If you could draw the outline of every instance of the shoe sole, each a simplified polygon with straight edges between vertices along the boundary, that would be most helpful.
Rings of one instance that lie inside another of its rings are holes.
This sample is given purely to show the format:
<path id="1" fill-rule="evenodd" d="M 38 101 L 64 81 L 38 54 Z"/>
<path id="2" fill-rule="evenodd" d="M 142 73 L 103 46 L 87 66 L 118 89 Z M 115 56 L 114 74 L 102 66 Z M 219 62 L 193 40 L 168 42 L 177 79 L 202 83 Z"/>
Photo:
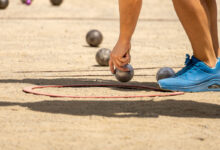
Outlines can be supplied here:
<path id="1" fill-rule="evenodd" d="M 161 88 L 164 89 L 174 91 L 190 92 L 206 92 L 211 91 L 216 92 L 220 91 L 220 78 L 218 79 L 214 79 L 204 82 L 203 83 L 192 86 L 184 87 L 176 87 L 164 86 L 164 87 L 160 85 Z"/>

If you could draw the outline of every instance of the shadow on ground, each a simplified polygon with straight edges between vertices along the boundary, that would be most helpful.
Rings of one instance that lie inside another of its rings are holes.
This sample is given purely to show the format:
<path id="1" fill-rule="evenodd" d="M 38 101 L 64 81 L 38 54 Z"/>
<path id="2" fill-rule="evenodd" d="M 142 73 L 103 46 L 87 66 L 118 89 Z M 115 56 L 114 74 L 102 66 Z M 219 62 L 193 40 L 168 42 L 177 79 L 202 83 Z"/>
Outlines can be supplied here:
<path id="1" fill-rule="evenodd" d="M 0 107 L 4 107 L 18 105 L 22 107 L 26 107 L 34 111 L 50 113 L 55 114 L 62 114 L 78 116 L 92 116 L 90 115 L 109 117 L 127 118 L 128 117 L 152 117 L 167 116 L 176 117 L 211 118 L 220 118 L 220 105 L 205 103 L 191 101 L 175 100 L 169 99 L 171 100 L 157 101 L 152 100 L 148 101 L 124 101 L 126 100 L 110 101 L 105 100 L 97 101 L 92 100 L 90 101 L 84 101 L 78 100 L 68 101 L 62 100 L 44 101 L 36 102 L 20 103 L 0 102 Z"/>
<path id="2" fill-rule="evenodd" d="M 154 82 L 134 82 L 124 83 L 120 83 L 116 81 L 111 80 L 107 80 L 96 78 L 93 79 L 89 78 L 55 78 L 49 79 L 43 78 L 35 79 L 32 78 L 28 79 L 4 79 L 0 80 L 0 83 L 24 83 L 36 85 L 65 85 L 82 84 L 86 84 L 90 85 L 97 84 L 122 84 L 136 85 L 156 87 L 158 88 L 158 84 Z M 136 90 L 140 91 L 144 91 L 141 89 L 126 89 L 122 88 L 108 87 L 114 90 L 127 91 L 131 90 L 132 91 Z"/>
<path id="3" fill-rule="evenodd" d="M 34 111 L 51 113 L 56 114 L 61 114 L 83 116 L 90 116 L 92 115 L 108 117 L 156 117 L 162 116 L 185 117 L 210 118 L 220 118 L 220 105 L 214 104 L 204 103 L 192 101 L 188 100 L 189 101 L 169 99 L 168 100 L 158 101 L 152 101 L 154 100 L 146 101 L 137 101 L 119 100 L 115 101 L 103 100 L 98 101 L 96 100 L 87 101 L 83 100 L 68 100 L 70 101 L 63 100 L 43 101 L 30 103 L 13 103 L 0 101 L 0 107 L 2 107 L 18 105 L 22 107 L 26 107 Z M 0 80 L 0 83 L 25 83 L 37 85 L 60 85 L 83 84 L 118 84 L 118 82 L 110 80 L 97 79 L 79 78 L 63 78 L 47 79 L 22 79 L 21 80 L 15 79 L 10 79 Z M 128 84 L 135 85 L 141 85 L 157 87 L 157 84 L 153 82 L 131 82 Z M 114 88 L 114 90 L 124 90 L 129 91 L 134 89 L 124 89 Z"/>

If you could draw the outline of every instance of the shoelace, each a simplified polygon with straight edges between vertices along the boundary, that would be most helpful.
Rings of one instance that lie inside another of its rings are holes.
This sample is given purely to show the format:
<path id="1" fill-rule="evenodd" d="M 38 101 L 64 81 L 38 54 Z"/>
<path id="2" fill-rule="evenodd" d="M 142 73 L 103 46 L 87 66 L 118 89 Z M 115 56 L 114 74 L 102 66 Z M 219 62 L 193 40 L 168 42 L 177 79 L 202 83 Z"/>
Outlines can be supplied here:
<path id="1" fill-rule="evenodd" d="M 192 63 L 192 60 L 189 54 L 186 54 L 186 57 L 184 65 L 185 63 L 185 67 L 181 69 L 181 70 L 177 72 L 175 76 L 176 76 L 176 77 L 181 75 L 186 72 L 189 68 L 192 68 L 190 67 Z"/>
<path id="2" fill-rule="evenodd" d="M 190 63 L 191 59 L 190 55 L 188 54 L 186 54 L 185 66 L 186 66 Z"/>

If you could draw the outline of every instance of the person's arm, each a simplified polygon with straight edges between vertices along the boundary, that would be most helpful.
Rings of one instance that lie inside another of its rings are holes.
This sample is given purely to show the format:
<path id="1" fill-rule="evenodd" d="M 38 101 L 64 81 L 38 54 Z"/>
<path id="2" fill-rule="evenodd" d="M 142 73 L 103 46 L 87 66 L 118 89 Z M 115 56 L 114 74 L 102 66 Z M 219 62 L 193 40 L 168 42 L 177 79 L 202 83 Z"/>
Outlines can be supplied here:
<path id="1" fill-rule="evenodd" d="M 120 33 L 118 41 L 112 51 L 109 63 L 110 69 L 113 74 L 114 72 L 114 67 L 115 67 L 122 71 L 129 71 L 122 67 L 130 62 L 130 53 L 129 53 L 131 46 L 130 42 L 137 23 L 141 8 L 142 4 L 142 0 L 119 0 L 120 21 Z"/>

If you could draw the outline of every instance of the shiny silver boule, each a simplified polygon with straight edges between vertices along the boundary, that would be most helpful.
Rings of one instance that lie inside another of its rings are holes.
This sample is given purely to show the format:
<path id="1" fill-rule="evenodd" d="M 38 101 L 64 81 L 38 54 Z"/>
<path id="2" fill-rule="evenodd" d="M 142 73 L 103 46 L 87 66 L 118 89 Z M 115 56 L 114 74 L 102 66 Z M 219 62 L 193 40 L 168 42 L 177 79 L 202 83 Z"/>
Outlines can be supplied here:
<path id="1" fill-rule="evenodd" d="M 164 67 L 160 69 L 159 69 L 156 75 L 156 80 L 158 81 L 162 79 L 169 78 L 175 75 L 175 72 L 172 68 L 168 67 Z"/>
<path id="2" fill-rule="evenodd" d="M 104 66 L 108 66 L 109 65 L 109 61 L 111 52 L 111 50 L 104 48 L 100 49 L 96 54 L 96 60 L 99 65 Z"/>
<path id="3" fill-rule="evenodd" d="M 117 69 L 115 71 L 115 76 L 118 81 L 122 82 L 126 82 L 130 81 L 133 77 L 134 75 L 134 71 L 133 67 L 129 64 L 125 65 L 124 67 L 129 69 L 129 71 L 128 72 L 124 72 Z"/>
<path id="4" fill-rule="evenodd" d="M 9 0 L 0 0 L 0 9 L 6 9 L 7 8 L 9 4 Z"/>
<path id="5" fill-rule="evenodd" d="M 102 43 L 103 37 L 101 32 L 97 30 L 92 30 L 88 32 L 86 36 L 86 40 L 89 45 L 93 47 L 97 47 Z"/>

